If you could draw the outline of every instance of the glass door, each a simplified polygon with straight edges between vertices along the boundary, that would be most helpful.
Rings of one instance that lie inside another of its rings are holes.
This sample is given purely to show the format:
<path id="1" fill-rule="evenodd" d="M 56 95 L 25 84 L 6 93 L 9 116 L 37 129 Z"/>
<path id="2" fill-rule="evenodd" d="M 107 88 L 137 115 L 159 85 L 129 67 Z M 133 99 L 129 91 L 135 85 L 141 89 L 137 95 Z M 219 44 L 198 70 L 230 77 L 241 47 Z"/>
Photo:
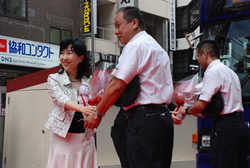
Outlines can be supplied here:
<path id="1" fill-rule="evenodd" d="M 5 115 L 6 100 L 6 87 L 4 86 L 0 86 L 0 104 L 1 102 L 0 111 L 0 116 Z"/>

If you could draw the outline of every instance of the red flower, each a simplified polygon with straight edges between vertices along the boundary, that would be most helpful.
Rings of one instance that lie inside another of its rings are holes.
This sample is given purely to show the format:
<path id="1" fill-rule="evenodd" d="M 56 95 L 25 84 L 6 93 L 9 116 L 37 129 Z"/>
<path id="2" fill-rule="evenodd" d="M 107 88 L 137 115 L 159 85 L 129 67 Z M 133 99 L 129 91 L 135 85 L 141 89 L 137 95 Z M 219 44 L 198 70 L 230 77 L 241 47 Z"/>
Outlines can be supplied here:
<path id="1" fill-rule="evenodd" d="M 177 99 L 176 97 L 175 101 L 177 106 L 177 111 L 179 108 L 179 107 L 184 105 L 184 100 L 182 99 Z"/>
<path id="2" fill-rule="evenodd" d="M 98 96 L 97 97 L 93 99 L 89 99 L 88 102 L 89 105 L 98 105 L 101 100 L 101 98 L 102 97 Z"/>

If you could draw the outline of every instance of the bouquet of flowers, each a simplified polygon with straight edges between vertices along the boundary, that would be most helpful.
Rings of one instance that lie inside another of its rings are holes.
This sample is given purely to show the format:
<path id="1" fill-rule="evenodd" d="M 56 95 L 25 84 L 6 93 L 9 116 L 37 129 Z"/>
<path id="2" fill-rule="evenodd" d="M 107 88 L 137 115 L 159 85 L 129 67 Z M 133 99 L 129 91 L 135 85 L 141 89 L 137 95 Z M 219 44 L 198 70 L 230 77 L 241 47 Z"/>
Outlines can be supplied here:
<path id="1" fill-rule="evenodd" d="M 79 91 L 79 95 L 80 95 L 84 106 L 88 106 L 89 105 L 94 106 L 98 105 L 98 104 L 101 100 L 102 94 L 103 96 L 104 91 L 111 79 L 111 70 L 108 70 L 104 68 L 104 70 L 99 69 L 95 70 L 95 71 L 91 79 L 90 78 L 89 88 L 88 86 L 84 84 L 80 86 Z M 85 138 L 87 139 L 96 133 L 96 129 L 92 130 L 93 129 L 86 129 L 85 132 Z M 86 117 L 85 115 L 84 117 Z"/>
<path id="2" fill-rule="evenodd" d="M 86 106 L 90 105 L 89 102 L 89 88 L 86 84 L 82 84 L 79 88 L 79 94 L 81 97 L 83 105 Z M 89 128 L 85 129 L 85 135 L 84 139 L 88 139 L 93 135 L 95 134 L 96 130 L 94 129 L 87 129 Z M 86 116 L 83 113 L 83 117 L 85 117 L 77 121 L 80 122 L 82 119 L 83 121 Z"/>
<path id="3" fill-rule="evenodd" d="M 173 97 L 175 101 L 177 106 L 177 111 L 180 106 L 190 106 L 194 104 L 197 100 L 200 93 L 200 90 L 202 85 L 203 84 L 199 83 L 200 79 L 197 72 L 197 74 L 189 76 L 179 81 L 174 84 L 174 90 Z M 184 117 L 180 112 L 178 115 L 177 113 L 177 117 L 181 119 L 184 119 L 185 115 Z"/>

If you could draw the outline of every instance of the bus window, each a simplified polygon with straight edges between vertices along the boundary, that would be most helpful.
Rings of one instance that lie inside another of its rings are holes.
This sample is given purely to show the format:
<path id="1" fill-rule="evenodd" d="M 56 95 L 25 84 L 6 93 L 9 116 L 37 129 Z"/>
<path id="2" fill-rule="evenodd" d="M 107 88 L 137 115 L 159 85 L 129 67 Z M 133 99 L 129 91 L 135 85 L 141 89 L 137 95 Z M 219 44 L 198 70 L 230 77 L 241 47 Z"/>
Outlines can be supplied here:
<path id="1" fill-rule="evenodd" d="M 233 22 L 230 24 L 223 51 L 221 51 L 225 54 L 221 56 L 221 60 L 237 73 L 240 79 L 242 88 L 243 100 L 244 104 L 249 104 L 250 92 L 250 39 L 250 18 L 249 20 L 245 20 L 241 21 Z"/>
<path id="2" fill-rule="evenodd" d="M 221 54 L 220 58 L 222 62 L 236 72 L 241 81 L 243 101 L 244 104 L 250 104 L 250 30 L 250 19 L 246 20 L 231 22 L 226 22 L 218 24 L 215 24 L 205 27 L 203 39 L 212 39 L 217 41 L 221 49 Z"/>

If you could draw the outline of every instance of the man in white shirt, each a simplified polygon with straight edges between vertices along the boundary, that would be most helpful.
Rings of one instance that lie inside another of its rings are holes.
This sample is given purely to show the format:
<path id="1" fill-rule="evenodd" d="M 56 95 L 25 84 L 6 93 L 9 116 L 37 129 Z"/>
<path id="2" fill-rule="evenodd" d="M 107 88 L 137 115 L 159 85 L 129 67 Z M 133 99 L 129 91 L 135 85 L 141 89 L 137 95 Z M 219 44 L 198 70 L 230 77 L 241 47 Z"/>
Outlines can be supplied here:
<path id="1" fill-rule="evenodd" d="M 110 107 L 110 106 L 114 104 L 128 84 L 132 81 L 135 76 L 139 77 L 141 86 L 139 94 L 134 103 L 124 108 L 128 117 L 127 140 L 129 162 L 129 166 L 133 168 L 170 168 L 172 155 L 173 141 L 173 122 L 167 105 L 171 103 L 173 91 L 173 85 L 170 67 L 169 57 L 165 50 L 148 34 L 143 30 L 145 29 L 143 20 L 139 9 L 135 7 L 127 7 L 119 9 L 115 18 L 115 33 L 121 43 L 125 45 L 119 60 L 119 63 L 112 74 L 114 78 L 107 87 L 101 101 L 97 107 L 95 113 L 88 116 L 85 122 L 85 127 L 94 128 L 98 127 L 102 117 Z"/>
<path id="2" fill-rule="evenodd" d="M 247 141 L 248 131 L 244 121 L 243 115 L 242 96 L 241 87 L 239 79 L 235 72 L 221 62 L 220 63 L 219 56 L 220 56 L 219 49 L 215 41 L 211 40 L 204 40 L 198 44 L 197 51 L 198 61 L 201 67 L 201 68 L 205 70 L 204 76 L 202 81 L 203 85 L 201 89 L 199 100 L 190 108 L 185 110 L 187 114 L 191 114 L 197 116 L 202 116 L 201 114 L 207 107 L 213 96 L 219 91 L 224 99 L 224 107 L 222 111 L 213 119 L 213 125 L 211 133 L 211 152 L 212 168 L 247 168 Z M 178 123 L 178 119 L 173 117 L 175 123 Z M 180 108 L 180 111 L 185 114 L 183 108 Z M 209 111 L 212 113 L 214 111 Z"/>

